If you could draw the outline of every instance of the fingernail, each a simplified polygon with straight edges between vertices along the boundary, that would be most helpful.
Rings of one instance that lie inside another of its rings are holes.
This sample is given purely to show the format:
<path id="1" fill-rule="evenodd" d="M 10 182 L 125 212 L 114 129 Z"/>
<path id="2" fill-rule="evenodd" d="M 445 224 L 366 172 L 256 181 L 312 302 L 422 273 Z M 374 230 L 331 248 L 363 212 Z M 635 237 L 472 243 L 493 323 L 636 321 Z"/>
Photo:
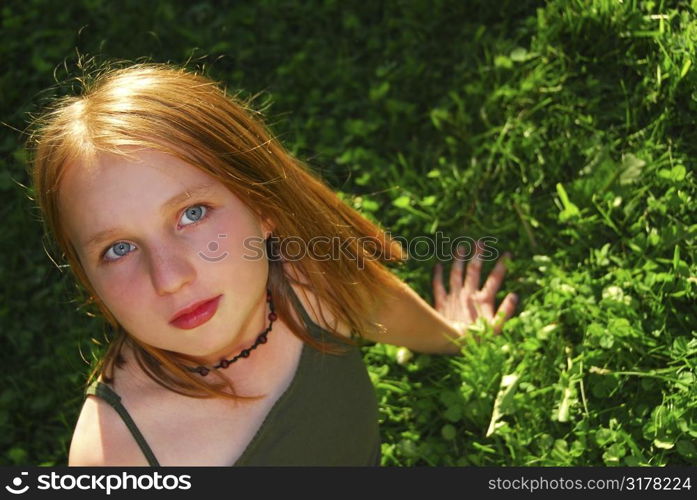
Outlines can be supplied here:
<path id="1" fill-rule="evenodd" d="M 519 300 L 519 298 L 517 294 L 513 294 L 512 297 L 512 302 L 515 304 L 517 304 Z"/>

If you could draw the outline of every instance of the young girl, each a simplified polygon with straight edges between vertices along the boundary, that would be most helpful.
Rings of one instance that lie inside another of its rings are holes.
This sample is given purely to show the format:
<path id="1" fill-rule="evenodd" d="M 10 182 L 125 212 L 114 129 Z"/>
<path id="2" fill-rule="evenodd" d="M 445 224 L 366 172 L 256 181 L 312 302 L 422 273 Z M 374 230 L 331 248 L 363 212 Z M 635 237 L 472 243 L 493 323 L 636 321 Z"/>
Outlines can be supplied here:
<path id="1" fill-rule="evenodd" d="M 464 258 L 458 258 L 451 269 L 449 294 L 445 292 L 440 265 L 434 272 L 434 309 L 385 267 L 406 257 L 399 243 L 348 206 L 272 137 L 256 114 L 209 79 L 185 70 L 163 65 L 143 64 L 104 73 L 79 96 L 62 99 L 41 119 L 34 137 L 33 184 L 46 226 L 77 279 L 115 334 L 105 355 L 95 367 L 70 448 L 69 465 L 380 465 L 377 401 L 359 350 L 362 340 L 391 343 L 424 353 L 456 354 L 460 351 L 455 339 L 466 334 L 466 326 L 480 316 L 492 323 L 496 332 L 514 312 L 515 298 L 509 293 L 494 316 L 494 298 L 504 276 L 504 264 L 499 260 L 483 288 L 479 290 L 481 258 L 471 260 L 463 283 Z"/>

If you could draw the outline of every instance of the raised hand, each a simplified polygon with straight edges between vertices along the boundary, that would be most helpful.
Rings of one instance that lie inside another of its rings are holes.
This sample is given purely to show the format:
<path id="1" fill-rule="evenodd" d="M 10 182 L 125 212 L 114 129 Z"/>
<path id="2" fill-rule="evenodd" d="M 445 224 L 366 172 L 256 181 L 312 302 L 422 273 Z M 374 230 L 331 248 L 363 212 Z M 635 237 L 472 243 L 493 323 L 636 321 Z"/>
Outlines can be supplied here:
<path id="1" fill-rule="evenodd" d="M 475 250 L 475 254 L 467 265 L 467 271 L 463 283 L 463 272 L 465 265 L 464 253 L 462 245 L 456 250 L 449 280 L 449 292 L 446 292 L 443 280 L 443 266 L 440 262 L 435 265 L 433 276 L 433 286 L 435 303 L 434 308 L 449 321 L 464 335 L 468 326 L 481 317 L 491 325 L 495 333 L 500 333 L 504 323 L 514 314 L 518 299 L 515 294 L 510 293 L 504 298 L 495 314 L 495 296 L 501 285 L 505 274 L 505 265 L 503 260 L 511 257 L 509 252 L 504 253 L 503 258 L 499 259 L 481 290 L 479 288 L 482 263 L 480 257 L 482 250 L 478 243 Z"/>

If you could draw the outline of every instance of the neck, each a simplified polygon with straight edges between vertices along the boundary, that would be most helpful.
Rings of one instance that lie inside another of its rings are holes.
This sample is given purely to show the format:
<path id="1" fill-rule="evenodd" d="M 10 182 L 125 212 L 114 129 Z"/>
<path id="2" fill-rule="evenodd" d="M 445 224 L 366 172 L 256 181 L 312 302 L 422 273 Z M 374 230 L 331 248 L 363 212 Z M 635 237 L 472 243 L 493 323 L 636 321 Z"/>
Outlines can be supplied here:
<path id="1" fill-rule="evenodd" d="M 245 323 L 240 328 L 233 341 L 228 345 L 222 349 L 209 355 L 201 356 L 186 356 L 186 359 L 191 360 L 191 367 L 200 366 L 211 368 L 219 363 L 222 359 L 229 360 L 233 358 L 245 349 L 251 348 L 261 333 L 269 326 L 269 322 L 268 315 L 270 310 L 266 297 L 266 289 L 264 293 Z"/>

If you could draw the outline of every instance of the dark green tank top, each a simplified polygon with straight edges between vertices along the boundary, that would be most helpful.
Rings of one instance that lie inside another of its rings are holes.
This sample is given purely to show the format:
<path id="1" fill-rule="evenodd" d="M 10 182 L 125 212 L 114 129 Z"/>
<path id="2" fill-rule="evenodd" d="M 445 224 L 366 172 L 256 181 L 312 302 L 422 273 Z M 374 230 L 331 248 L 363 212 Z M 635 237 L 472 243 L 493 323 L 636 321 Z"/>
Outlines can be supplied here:
<path id="1" fill-rule="evenodd" d="M 280 465 L 315 466 L 380 466 L 381 451 L 378 421 L 378 407 L 375 393 L 359 349 L 351 346 L 347 353 L 341 355 L 323 354 L 305 342 L 296 371 L 288 387 L 274 404 L 245 450 L 232 466 L 271 466 Z M 102 398 L 117 411 L 135 439 L 151 466 L 160 466 L 155 455 L 117 395 L 108 385 L 97 380 L 85 392 Z M 319 340 L 337 342 L 328 332 L 312 321 L 291 289 L 291 297 L 310 334 Z"/>

